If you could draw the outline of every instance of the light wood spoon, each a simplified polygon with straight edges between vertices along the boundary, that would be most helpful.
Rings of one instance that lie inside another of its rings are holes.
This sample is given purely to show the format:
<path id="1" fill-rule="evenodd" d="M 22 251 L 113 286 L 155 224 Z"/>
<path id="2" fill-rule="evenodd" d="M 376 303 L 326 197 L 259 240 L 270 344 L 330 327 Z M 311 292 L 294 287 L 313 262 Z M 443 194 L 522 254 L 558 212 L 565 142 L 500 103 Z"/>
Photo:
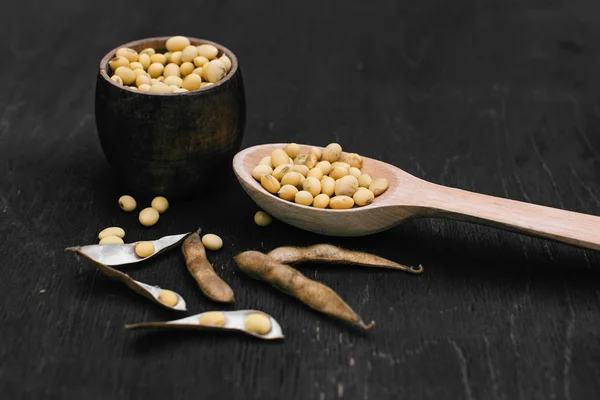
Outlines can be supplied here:
<path id="1" fill-rule="evenodd" d="M 283 148 L 287 144 L 267 144 L 248 148 L 238 153 L 233 160 L 233 167 L 240 184 L 255 202 L 263 209 L 278 219 L 299 228 L 325 235 L 336 236 L 362 236 L 386 230 L 409 218 L 424 217 L 446 218 L 472 222 L 550 239 L 600 251 L 600 217 L 480 194 L 434 184 L 415 177 L 391 164 L 364 157 L 362 171 L 374 178 L 383 177 L 389 181 L 389 188 L 370 205 L 344 210 L 322 209 L 299 205 L 270 194 L 252 177 L 251 172 L 263 157 L 268 156 L 275 148 Z M 312 146 L 301 145 L 301 153 L 308 153 Z"/>

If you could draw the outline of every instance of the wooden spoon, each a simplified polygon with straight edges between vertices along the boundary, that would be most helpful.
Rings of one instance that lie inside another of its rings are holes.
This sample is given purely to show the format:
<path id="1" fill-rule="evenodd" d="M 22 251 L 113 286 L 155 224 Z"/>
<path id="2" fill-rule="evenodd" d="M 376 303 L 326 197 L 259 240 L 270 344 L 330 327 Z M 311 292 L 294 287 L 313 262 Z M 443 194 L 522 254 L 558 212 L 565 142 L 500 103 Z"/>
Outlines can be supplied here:
<path id="1" fill-rule="evenodd" d="M 287 144 L 267 144 L 248 148 L 240 152 L 234 157 L 233 166 L 236 175 L 243 188 L 260 207 L 278 219 L 299 228 L 321 234 L 333 236 L 362 236 L 386 230 L 409 218 L 424 217 L 439 217 L 472 222 L 550 239 L 600 251 L 600 217 L 480 194 L 434 184 L 415 177 L 391 164 L 364 157 L 362 172 L 367 173 L 373 178 L 383 177 L 389 181 L 389 188 L 370 205 L 344 210 L 322 209 L 304 206 L 285 200 L 267 192 L 251 175 L 253 169 L 263 157 L 268 156 L 275 148 L 283 148 Z M 301 145 L 301 153 L 307 153 L 312 146 Z"/>

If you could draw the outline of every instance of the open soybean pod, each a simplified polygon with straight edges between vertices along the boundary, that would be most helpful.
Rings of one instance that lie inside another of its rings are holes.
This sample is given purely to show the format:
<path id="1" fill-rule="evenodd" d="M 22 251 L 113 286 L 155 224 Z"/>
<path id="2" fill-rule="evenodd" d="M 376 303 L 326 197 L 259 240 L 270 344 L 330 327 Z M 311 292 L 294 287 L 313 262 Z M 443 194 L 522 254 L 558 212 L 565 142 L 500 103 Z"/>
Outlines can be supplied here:
<path id="1" fill-rule="evenodd" d="M 234 311 L 213 311 L 203 313 L 177 320 L 162 322 L 150 322 L 131 324 L 124 326 L 129 329 L 153 328 L 162 329 L 186 329 L 209 330 L 239 331 L 258 338 L 266 340 L 283 339 L 284 337 L 280 324 L 271 316 L 258 310 L 238 310 Z M 265 322 L 259 326 L 253 323 L 256 318 Z"/>
<path id="2" fill-rule="evenodd" d="M 93 245 L 70 247 L 65 250 L 70 251 L 75 251 L 87 258 L 97 263 L 109 266 L 125 265 L 143 261 L 155 256 L 179 245 L 190 233 L 166 236 L 156 240 L 152 241 L 155 250 L 153 254 L 143 258 L 138 256 L 135 251 L 135 247 L 139 242 L 124 244 L 115 244 Z"/>
<path id="3" fill-rule="evenodd" d="M 425 269 L 420 265 L 415 268 L 396 263 L 392 261 L 372 254 L 361 252 L 348 250 L 327 244 L 320 244 L 304 248 L 290 247 L 286 246 L 277 248 L 266 254 L 282 264 L 288 264 L 308 262 L 317 262 L 335 264 L 346 264 L 370 267 L 383 268 L 399 270 L 415 274 L 421 274 Z"/>
<path id="4" fill-rule="evenodd" d="M 288 265 L 279 262 L 273 258 L 257 251 L 247 251 L 237 255 L 234 259 L 241 270 L 252 277 L 267 282 L 286 293 L 296 298 L 311 308 L 325 314 L 348 322 L 365 330 L 374 327 L 374 321 L 366 325 L 358 314 L 332 289 L 321 283 L 310 279 Z"/>
<path id="5" fill-rule="evenodd" d="M 109 277 L 124 283 L 135 292 L 169 309 L 180 311 L 186 311 L 186 302 L 180 295 L 172 291 L 162 289 L 156 286 L 152 286 L 135 280 L 126 274 L 110 267 L 99 263 L 95 263 L 99 270 Z"/>

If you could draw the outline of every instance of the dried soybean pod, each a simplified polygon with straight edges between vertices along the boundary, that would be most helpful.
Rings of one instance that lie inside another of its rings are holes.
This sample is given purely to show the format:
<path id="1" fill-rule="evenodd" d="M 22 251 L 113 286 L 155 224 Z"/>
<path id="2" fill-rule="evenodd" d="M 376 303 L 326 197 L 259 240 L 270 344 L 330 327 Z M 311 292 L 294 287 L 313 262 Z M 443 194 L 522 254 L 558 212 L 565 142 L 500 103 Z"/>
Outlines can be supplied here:
<path id="1" fill-rule="evenodd" d="M 173 310 L 182 311 L 186 311 L 186 301 L 178 294 L 169 290 L 164 290 L 157 286 L 144 283 L 133 279 L 129 275 L 108 266 L 96 260 L 92 259 L 97 268 L 109 278 L 122 282 L 135 292 L 149 299 L 162 306 Z M 161 296 L 161 293 L 164 297 L 164 291 L 170 294 L 170 302 L 166 302 Z"/>
<path id="2" fill-rule="evenodd" d="M 182 249 L 186 262 L 189 273 L 193 276 L 202 292 L 209 298 L 215 301 L 229 303 L 234 301 L 234 295 L 233 291 L 229 285 L 217 275 L 212 266 L 207 259 L 205 249 L 197 231 L 185 239 L 182 245 Z"/>
<path id="3" fill-rule="evenodd" d="M 283 339 L 284 337 L 280 324 L 271 316 L 261 311 L 255 310 L 237 310 L 233 311 L 211 311 L 187 317 L 182 319 L 162 322 L 145 322 L 125 325 L 129 329 L 144 329 L 148 328 L 161 329 L 195 329 L 200 331 L 204 330 L 213 331 L 217 330 L 222 331 L 238 331 L 261 339 L 268 340 Z M 246 325 L 248 318 L 256 319 L 258 314 L 263 323 L 259 326 L 265 327 L 265 329 L 253 329 L 258 326 L 255 324 Z M 268 332 L 266 327 L 269 327 Z"/>
<path id="4" fill-rule="evenodd" d="M 418 268 L 412 268 L 372 254 L 361 252 L 348 250 L 327 244 L 321 244 L 303 248 L 285 246 L 277 248 L 266 254 L 282 264 L 289 264 L 309 262 L 317 262 L 335 264 L 346 264 L 370 267 L 393 269 L 400 270 L 415 274 L 421 274 L 424 270 L 420 264 Z"/>
<path id="5" fill-rule="evenodd" d="M 355 311 L 338 295 L 330 288 L 316 281 L 311 280 L 290 266 L 280 263 L 273 258 L 256 251 L 247 251 L 238 255 L 234 259 L 241 270 L 253 278 L 265 281 L 288 294 L 296 298 L 315 310 L 351 323 L 365 329 L 371 329 L 375 322 L 366 325 Z"/>

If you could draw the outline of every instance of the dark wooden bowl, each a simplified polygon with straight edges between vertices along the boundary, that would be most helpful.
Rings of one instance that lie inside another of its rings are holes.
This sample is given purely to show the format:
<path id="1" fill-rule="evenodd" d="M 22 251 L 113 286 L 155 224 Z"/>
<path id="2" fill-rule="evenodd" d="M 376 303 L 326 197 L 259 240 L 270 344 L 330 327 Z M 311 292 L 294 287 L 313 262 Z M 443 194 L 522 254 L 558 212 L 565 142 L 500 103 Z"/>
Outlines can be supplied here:
<path id="1" fill-rule="evenodd" d="M 106 54 L 100 63 L 96 86 L 95 107 L 96 126 L 103 150 L 108 161 L 132 193 L 154 196 L 186 197 L 212 188 L 220 175 L 230 172 L 232 158 L 240 148 L 245 124 L 245 95 L 241 71 L 235 54 L 223 46 L 206 40 L 188 37 L 193 45 L 212 44 L 231 59 L 232 67 L 226 77 L 218 83 L 196 91 L 174 94 L 151 94 L 134 91 L 110 81 L 108 61 L 115 56 L 117 47 Z M 128 47 L 139 51 L 150 46 L 164 52 L 167 37 L 157 37 L 126 43 L 119 47 Z"/>

